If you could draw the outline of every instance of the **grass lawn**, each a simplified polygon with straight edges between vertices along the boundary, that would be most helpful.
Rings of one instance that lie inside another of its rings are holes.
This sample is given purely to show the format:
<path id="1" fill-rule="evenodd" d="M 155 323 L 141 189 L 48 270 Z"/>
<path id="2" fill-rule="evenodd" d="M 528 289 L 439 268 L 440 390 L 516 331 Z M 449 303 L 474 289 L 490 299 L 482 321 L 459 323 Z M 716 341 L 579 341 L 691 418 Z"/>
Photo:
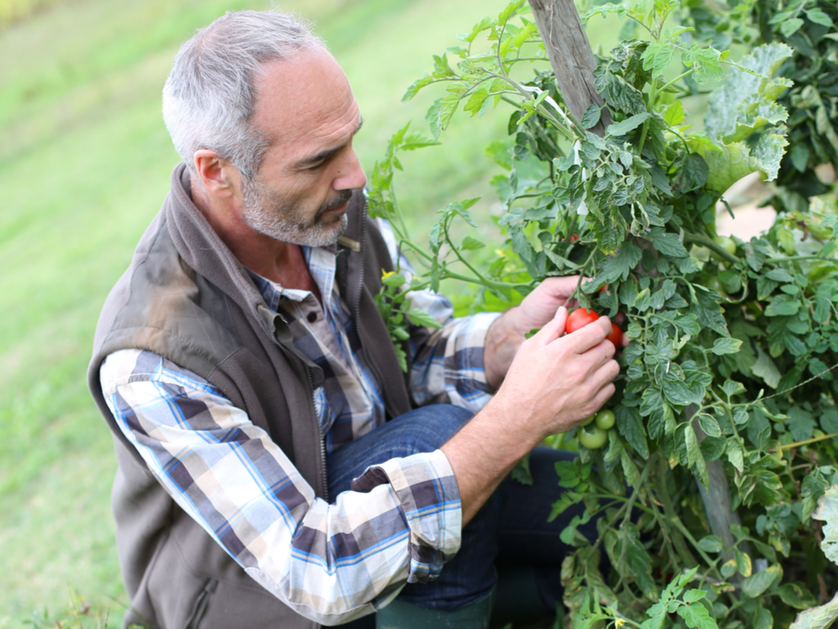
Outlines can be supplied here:
<path id="1" fill-rule="evenodd" d="M 86 390 L 85 375 L 95 323 L 107 292 L 126 267 L 139 236 L 159 208 L 168 188 L 169 174 L 178 161 L 160 116 L 160 92 L 177 48 L 192 32 L 228 9 L 267 7 L 262 0 L 87 0 L 32 2 L 19 1 L 8 6 L 40 5 L 39 12 L 0 30 L 0 166 L 3 211 L 0 215 L 0 374 L 0 532 L 0 629 L 20 626 L 27 618 L 63 615 L 73 589 L 96 611 L 109 610 L 111 627 L 119 623 L 126 603 L 115 554 L 109 492 L 115 466 L 109 434 Z M 454 37 L 486 14 L 497 14 L 505 0 L 289 0 L 280 6 L 311 18 L 348 74 L 366 122 L 356 141 L 358 153 L 368 173 L 392 133 L 412 118 L 422 127 L 424 111 L 439 94 L 423 94 L 410 104 L 399 103 L 406 86 L 431 66 L 430 56 L 456 44 Z M 408 173 L 398 180 L 403 205 L 411 214 L 421 242 L 438 207 L 454 200 L 487 194 L 477 211 L 487 217 L 492 198 L 486 184 L 496 172 L 483 150 L 491 139 L 505 136 L 507 112 L 499 110 L 476 122 L 456 117 L 444 147 L 429 148 L 403 160 Z"/>

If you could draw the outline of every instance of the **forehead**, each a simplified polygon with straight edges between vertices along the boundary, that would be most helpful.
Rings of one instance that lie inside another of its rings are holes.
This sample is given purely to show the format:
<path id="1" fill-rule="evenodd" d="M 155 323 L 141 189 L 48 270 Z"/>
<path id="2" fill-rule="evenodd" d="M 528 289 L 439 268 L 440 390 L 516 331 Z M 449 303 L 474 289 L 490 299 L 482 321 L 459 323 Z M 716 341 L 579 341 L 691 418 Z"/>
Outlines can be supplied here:
<path id="1" fill-rule="evenodd" d="M 359 111 L 347 77 L 333 57 L 323 48 L 301 51 L 288 60 L 276 60 L 263 64 L 263 72 L 255 77 L 256 101 L 252 120 L 259 130 L 266 134 L 272 145 L 281 144 L 284 149 L 300 150 L 322 148 L 329 143 L 341 140 L 347 133 L 351 136 L 358 124 Z"/>

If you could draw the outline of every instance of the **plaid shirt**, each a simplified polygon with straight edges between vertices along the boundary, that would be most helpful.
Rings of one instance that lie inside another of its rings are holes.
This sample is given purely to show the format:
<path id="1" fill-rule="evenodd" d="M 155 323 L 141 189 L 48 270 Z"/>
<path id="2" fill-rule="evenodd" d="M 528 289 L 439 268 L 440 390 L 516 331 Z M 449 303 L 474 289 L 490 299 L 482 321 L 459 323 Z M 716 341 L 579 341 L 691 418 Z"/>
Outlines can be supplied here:
<path id="1" fill-rule="evenodd" d="M 338 624 L 371 613 L 391 600 L 406 582 L 422 582 L 434 577 L 460 547 L 461 514 L 458 489 L 450 465 L 441 451 L 390 460 L 369 470 L 331 504 L 319 498 L 270 437 L 203 378 L 149 351 L 123 350 L 110 355 L 102 365 L 100 378 L 105 398 L 121 430 L 134 445 L 163 487 L 256 581 L 301 614 L 323 624 Z M 322 306 L 310 291 L 288 289 L 253 275 L 267 305 L 287 317 L 296 347 L 324 369 L 325 383 L 314 392 L 315 406 L 329 452 L 383 424 L 385 413 L 379 384 L 364 363 L 354 325 L 334 284 L 335 248 L 304 248 L 305 258 L 323 299 Z M 486 331 L 497 316 L 487 314 L 453 320 L 450 302 L 438 295 L 426 292 L 411 295 L 411 300 L 444 323 L 423 347 L 413 347 L 410 379 L 413 398 L 421 405 L 444 398 L 476 412 L 491 398 L 483 370 L 483 345 Z M 388 225 L 379 223 L 395 260 L 395 243 Z M 403 274 L 410 264 L 400 259 Z"/>

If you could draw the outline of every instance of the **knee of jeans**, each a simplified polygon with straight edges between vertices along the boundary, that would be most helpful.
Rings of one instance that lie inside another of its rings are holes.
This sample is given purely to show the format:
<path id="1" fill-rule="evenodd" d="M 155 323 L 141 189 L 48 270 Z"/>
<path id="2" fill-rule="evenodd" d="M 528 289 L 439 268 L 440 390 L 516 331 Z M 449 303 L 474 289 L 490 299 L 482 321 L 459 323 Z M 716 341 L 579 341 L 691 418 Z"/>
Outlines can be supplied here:
<path id="1" fill-rule="evenodd" d="M 437 404 L 415 409 L 402 418 L 411 420 L 403 423 L 404 433 L 403 438 L 414 452 L 429 452 L 440 448 L 464 426 L 474 416 L 469 410 L 449 404 Z"/>

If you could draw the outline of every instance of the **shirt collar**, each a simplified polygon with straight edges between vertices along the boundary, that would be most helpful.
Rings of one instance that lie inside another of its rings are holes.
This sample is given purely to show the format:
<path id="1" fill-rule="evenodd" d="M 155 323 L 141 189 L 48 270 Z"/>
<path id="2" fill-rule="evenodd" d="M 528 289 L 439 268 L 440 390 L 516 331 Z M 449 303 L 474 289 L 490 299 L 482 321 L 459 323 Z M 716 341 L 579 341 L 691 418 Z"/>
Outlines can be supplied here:
<path id="1" fill-rule="evenodd" d="M 334 288 L 337 248 L 336 244 L 320 247 L 302 247 L 303 256 L 322 297 L 324 310 L 330 310 L 332 306 L 332 295 Z M 302 302 L 312 293 L 306 290 L 285 288 L 280 284 L 263 277 L 247 268 L 247 271 L 268 307 L 276 311 L 283 300 Z"/>

